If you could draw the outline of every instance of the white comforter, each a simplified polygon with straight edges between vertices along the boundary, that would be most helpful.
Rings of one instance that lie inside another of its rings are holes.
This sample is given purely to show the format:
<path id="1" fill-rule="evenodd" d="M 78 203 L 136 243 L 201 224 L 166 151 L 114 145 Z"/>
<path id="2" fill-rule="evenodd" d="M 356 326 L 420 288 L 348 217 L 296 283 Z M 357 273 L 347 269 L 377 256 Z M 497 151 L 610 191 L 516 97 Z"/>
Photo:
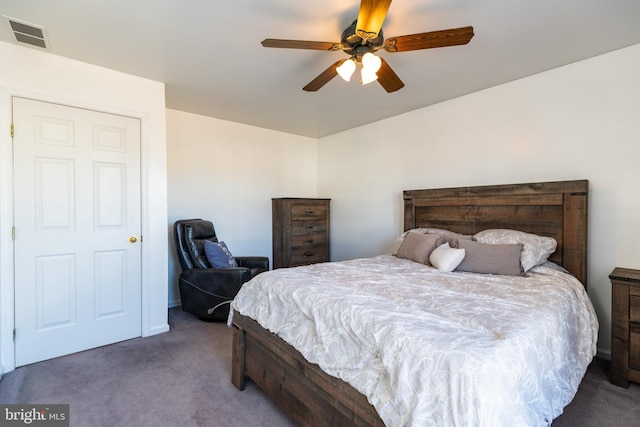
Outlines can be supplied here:
<path id="1" fill-rule="evenodd" d="M 299 350 L 305 358 L 333 376 L 341 378 L 367 397 L 387 426 L 548 426 L 573 398 L 589 363 L 595 355 L 598 323 L 593 307 L 581 283 L 571 276 L 551 268 L 537 266 L 524 277 L 517 277 L 463 273 L 442 273 L 430 267 L 389 255 L 370 258 L 276 270 L 261 274 L 244 285 L 233 302 L 229 323 L 235 311 L 252 318 Z"/>

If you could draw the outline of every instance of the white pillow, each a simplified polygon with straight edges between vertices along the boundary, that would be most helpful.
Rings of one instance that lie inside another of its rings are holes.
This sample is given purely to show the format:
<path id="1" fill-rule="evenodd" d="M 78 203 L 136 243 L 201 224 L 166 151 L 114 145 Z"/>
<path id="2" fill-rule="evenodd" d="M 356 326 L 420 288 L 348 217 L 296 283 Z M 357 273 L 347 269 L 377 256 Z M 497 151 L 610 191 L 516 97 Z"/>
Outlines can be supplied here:
<path id="1" fill-rule="evenodd" d="M 465 256 L 465 249 L 450 248 L 449 243 L 444 243 L 433 250 L 430 255 L 429 260 L 431 264 L 440 271 L 451 272 L 461 263 Z"/>
<path id="2" fill-rule="evenodd" d="M 513 244 L 522 243 L 524 247 L 521 257 L 521 263 L 525 272 L 531 268 L 546 262 L 549 256 L 555 252 L 557 245 L 555 238 L 536 235 L 516 230 L 506 229 L 488 229 L 480 232 L 474 235 L 474 240 L 482 243 L 497 244 Z"/>

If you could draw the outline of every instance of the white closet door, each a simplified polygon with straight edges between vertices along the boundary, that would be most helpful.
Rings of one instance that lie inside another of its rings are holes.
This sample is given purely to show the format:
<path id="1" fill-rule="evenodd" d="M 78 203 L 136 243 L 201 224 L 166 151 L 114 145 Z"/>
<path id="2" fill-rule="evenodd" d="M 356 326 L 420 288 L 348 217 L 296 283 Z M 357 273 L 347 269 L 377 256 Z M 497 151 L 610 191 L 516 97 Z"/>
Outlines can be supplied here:
<path id="1" fill-rule="evenodd" d="M 138 119 L 15 97 L 13 101 L 14 145 L 15 266 L 15 333 L 16 367 L 27 364 L 136 337 L 141 336 L 140 145 L 140 123 Z"/>

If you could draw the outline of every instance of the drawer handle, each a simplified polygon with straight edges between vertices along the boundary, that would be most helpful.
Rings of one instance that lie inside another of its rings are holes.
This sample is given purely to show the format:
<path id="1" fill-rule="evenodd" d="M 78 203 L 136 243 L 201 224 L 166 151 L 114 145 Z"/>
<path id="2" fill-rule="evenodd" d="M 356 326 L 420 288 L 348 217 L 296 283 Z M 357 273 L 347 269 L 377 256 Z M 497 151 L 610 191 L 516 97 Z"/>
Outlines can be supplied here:
<path id="1" fill-rule="evenodd" d="M 312 239 L 308 239 L 310 240 L 306 240 L 305 243 L 309 244 L 314 242 L 314 240 Z"/>
<path id="2" fill-rule="evenodd" d="M 307 252 L 303 254 L 305 255 L 303 256 L 310 257 L 314 255 L 315 254 L 311 252 Z"/>
<path id="3" fill-rule="evenodd" d="M 311 230 L 312 230 L 316 227 L 312 226 L 307 226 L 306 229 Z"/>
<path id="4" fill-rule="evenodd" d="M 311 215 L 315 212 L 312 210 L 309 210 L 305 211 L 305 214 Z"/>

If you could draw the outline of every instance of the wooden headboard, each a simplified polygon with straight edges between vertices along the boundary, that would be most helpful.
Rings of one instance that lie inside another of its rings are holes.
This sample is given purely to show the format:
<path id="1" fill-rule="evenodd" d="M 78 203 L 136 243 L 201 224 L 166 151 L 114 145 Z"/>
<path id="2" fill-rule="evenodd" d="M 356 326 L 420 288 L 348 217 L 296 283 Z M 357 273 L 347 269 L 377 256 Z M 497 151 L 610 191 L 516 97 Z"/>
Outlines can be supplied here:
<path id="1" fill-rule="evenodd" d="M 473 234 L 486 229 L 502 228 L 513 229 L 555 238 L 558 243 L 557 251 L 549 259 L 562 266 L 578 278 L 587 287 L 587 231 L 588 209 L 588 181 L 584 180 L 468 187 L 416 190 L 407 190 L 403 192 L 404 202 L 404 230 L 422 227 L 442 228 L 464 234 Z"/>

